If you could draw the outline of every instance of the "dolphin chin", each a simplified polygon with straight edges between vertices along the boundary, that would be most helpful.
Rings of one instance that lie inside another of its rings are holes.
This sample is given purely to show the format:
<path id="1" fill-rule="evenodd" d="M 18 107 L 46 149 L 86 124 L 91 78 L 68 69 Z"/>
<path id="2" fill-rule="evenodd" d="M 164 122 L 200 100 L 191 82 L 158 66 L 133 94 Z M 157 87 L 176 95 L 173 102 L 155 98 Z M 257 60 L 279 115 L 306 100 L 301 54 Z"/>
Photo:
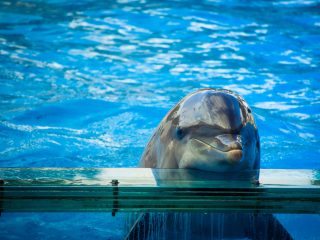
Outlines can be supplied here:
<path id="1" fill-rule="evenodd" d="M 232 169 L 236 170 L 239 166 L 242 160 L 243 152 L 241 145 L 237 143 L 231 144 L 232 148 L 227 149 L 220 149 L 216 146 L 205 141 L 195 138 L 189 140 L 187 146 L 187 150 L 183 155 L 179 162 L 179 168 L 190 168 L 209 171 L 217 172 L 232 171 Z"/>

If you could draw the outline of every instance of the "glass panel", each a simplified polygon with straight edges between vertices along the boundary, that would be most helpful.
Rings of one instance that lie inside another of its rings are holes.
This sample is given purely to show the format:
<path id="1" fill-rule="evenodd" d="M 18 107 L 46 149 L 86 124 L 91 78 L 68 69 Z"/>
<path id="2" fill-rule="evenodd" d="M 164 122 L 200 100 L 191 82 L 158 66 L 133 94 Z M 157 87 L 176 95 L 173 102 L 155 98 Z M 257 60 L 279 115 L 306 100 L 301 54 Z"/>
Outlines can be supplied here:
<path id="1" fill-rule="evenodd" d="M 142 169 L 138 168 L 106 169 L 23 169 L 11 168 L 0 170 L 0 177 L 2 181 L 1 192 L 1 211 L 110 211 L 114 213 L 118 211 L 133 211 L 137 212 L 152 211 L 220 211 L 272 213 L 320 213 L 320 197 L 319 170 L 283 170 L 265 169 L 260 171 L 260 185 L 254 179 L 258 172 L 247 172 L 232 174 L 214 174 L 201 171 L 177 169 Z"/>

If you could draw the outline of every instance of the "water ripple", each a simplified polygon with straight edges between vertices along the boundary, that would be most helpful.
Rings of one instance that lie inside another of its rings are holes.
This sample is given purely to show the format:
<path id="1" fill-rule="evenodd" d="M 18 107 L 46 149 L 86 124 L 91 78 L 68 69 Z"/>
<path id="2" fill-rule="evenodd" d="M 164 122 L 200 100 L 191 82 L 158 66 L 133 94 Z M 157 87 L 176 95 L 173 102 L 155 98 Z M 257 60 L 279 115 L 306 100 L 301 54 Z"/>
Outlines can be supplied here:
<path id="1" fill-rule="evenodd" d="M 43 151 L 52 151 L 51 157 L 58 166 L 63 156 L 69 159 L 66 163 L 72 165 L 83 164 L 84 159 L 93 165 L 93 159 L 104 166 L 115 162 L 127 166 L 121 159 L 130 151 L 130 166 L 138 162 L 140 152 L 155 126 L 168 109 L 189 92 L 204 87 L 226 88 L 237 92 L 245 97 L 256 113 L 262 138 L 262 167 L 275 167 L 279 165 L 278 156 L 283 156 L 283 167 L 290 167 L 298 161 L 302 151 L 290 156 L 292 143 L 307 148 L 315 148 L 320 135 L 318 129 L 320 110 L 319 58 L 320 54 L 319 15 L 315 8 L 317 1 L 285 1 L 275 2 L 257 1 L 249 6 L 241 1 L 207 1 L 202 3 L 183 1 L 167 2 L 145 1 L 112 1 L 107 4 L 87 0 L 72 4 L 65 1 L 30 1 L 26 2 L 4 1 L 0 3 L 0 98 L 1 124 L 6 130 L 0 141 L 4 144 L 0 156 L 5 166 L 11 158 L 11 164 L 19 166 L 27 164 L 29 158 L 32 165 L 45 164 L 34 156 L 43 156 Z M 97 100 L 119 104 L 128 108 L 121 112 L 114 111 L 119 107 L 93 102 Z M 304 167 L 320 167 L 313 152 Z M 55 145 L 62 149 L 64 144 L 75 151 L 61 151 L 62 155 L 54 156 Z M 157 117 L 146 115 L 152 108 L 163 109 Z M 283 148 L 272 147 L 271 138 L 283 142 Z M 93 112 L 80 112 L 86 104 L 93 108 Z M 55 117 L 55 107 L 65 112 L 59 118 Z M 19 145 L 20 134 L 29 136 Z M 130 144 L 141 150 L 131 152 Z M 111 129 L 112 121 L 119 123 Z M 94 149 L 91 154 L 87 145 Z M 75 133 L 85 129 L 89 132 Z M 74 154 L 82 148 L 88 149 Z M 28 146 L 36 150 L 32 153 Z M 286 137 L 292 140 L 285 142 Z"/>

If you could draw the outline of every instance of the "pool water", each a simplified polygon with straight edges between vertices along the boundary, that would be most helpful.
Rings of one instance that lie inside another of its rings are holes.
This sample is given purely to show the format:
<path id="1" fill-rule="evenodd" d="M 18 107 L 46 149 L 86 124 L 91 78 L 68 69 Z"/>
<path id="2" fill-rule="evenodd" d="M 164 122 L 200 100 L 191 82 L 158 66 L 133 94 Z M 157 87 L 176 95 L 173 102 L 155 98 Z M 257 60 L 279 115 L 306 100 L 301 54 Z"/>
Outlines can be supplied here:
<path id="1" fill-rule="evenodd" d="M 9 1 L 0 1 L 0 167 L 136 167 L 141 154 L 154 129 L 169 109 L 187 94 L 200 88 L 210 87 L 230 89 L 242 95 L 252 108 L 260 132 L 262 152 L 261 168 L 320 168 L 320 127 L 320 1 L 313 0 L 303 1 L 207 1 L 90 1 L 45 0 Z M 34 239 L 92 238 L 101 239 L 121 239 L 122 215 L 113 218 L 108 214 L 62 214 L 42 214 L 4 214 L 0 222 L 0 234 L 9 239 L 24 239 L 30 235 Z"/>

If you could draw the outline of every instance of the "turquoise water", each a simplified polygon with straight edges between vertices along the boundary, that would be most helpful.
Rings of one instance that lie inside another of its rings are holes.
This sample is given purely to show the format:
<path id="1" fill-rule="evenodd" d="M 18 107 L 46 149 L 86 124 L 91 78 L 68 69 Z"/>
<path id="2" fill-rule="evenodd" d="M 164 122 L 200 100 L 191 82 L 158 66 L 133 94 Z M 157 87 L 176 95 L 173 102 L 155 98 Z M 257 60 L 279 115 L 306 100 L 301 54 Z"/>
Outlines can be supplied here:
<path id="1" fill-rule="evenodd" d="M 320 137 L 320 1 L 218 1 L 73 1 L 51 0 L 7 1 L 0 1 L 0 167 L 134 167 L 154 129 L 168 110 L 186 94 L 203 87 L 214 87 L 230 89 L 242 95 L 252 108 L 260 131 L 262 152 L 261 168 L 320 168 Z M 0 231 L 15 239 L 24 239 L 29 233 L 35 238 L 61 239 L 80 236 L 117 239 L 120 235 L 121 221 L 112 219 L 109 214 L 92 215 L 78 214 L 69 215 L 59 214 L 7 214 L 6 220 L 0 221 Z M 68 229 L 75 229 L 82 234 L 78 235 Z M 58 229 L 63 235 L 57 234 Z"/>

